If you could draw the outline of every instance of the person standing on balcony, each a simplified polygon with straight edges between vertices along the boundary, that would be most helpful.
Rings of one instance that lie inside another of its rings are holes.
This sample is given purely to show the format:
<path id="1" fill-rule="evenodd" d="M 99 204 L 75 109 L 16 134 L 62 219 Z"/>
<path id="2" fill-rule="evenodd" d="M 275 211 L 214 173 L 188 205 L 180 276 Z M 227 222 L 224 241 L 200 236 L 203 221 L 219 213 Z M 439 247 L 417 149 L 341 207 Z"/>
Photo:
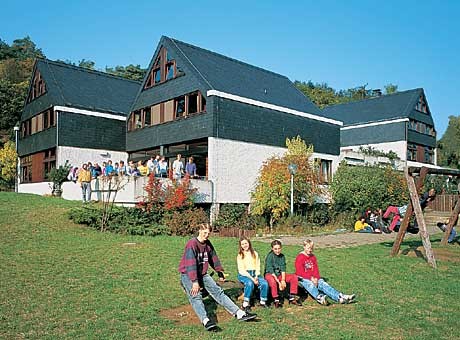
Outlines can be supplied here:
<path id="1" fill-rule="evenodd" d="M 185 172 L 191 177 L 189 178 L 193 178 L 197 176 L 196 171 L 196 164 L 194 163 L 194 159 L 193 157 L 189 157 L 188 160 L 188 162 L 185 168 Z"/>
<path id="2" fill-rule="evenodd" d="M 89 171 L 86 163 L 84 163 L 78 175 L 78 183 L 79 183 L 82 190 L 82 197 L 83 203 L 89 202 L 91 199 L 91 172 Z"/>
<path id="3" fill-rule="evenodd" d="M 173 163 L 173 167 L 172 165 L 173 171 L 173 179 L 175 180 L 179 180 L 182 178 L 184 167 L 183 163 L 181 159 L 181 154 L 179 154 L 178 153 L 177 158 Z"/>

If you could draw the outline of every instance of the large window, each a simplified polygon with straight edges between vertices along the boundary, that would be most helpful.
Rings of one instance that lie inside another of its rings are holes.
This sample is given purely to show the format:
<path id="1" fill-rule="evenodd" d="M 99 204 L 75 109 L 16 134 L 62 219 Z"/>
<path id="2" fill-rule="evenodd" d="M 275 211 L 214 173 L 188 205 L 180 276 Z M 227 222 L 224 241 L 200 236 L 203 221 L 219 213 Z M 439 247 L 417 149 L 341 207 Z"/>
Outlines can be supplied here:
<path id="1" fill-rule="evenodd" d="M 21 125 L 21 136 L 22 138 L 42 131 L 54 126 L 56 121 L 56 112 L 51 108 L 40 113 L 25 121 Z"/>
<path id="2" fill-rule="evenodd" d="M 434 148 L 413 143 L 409 143 L 408 145 L 407 154 L 407 160 L 419 162 L 424 163 L 434 164 Z"/>
<path id="3" fill-rule="evenodd" d="M 165 82 L 174 78 L 177 76 L 176 61 L 170 58 L 170 56 L 166 49 L 162 47 L 159 52 L 157 57 L 148 76 L 145 84 L 144 89 L 150 88 L 158 84 Z"/>
<path id="4" fill-rule="evenodd" d="M 132 112 L 128 120 L 128 131 L 132 131 L 138 129 L 149 126 L 157 125 L 166 122 L 183 118 L 188 116 L 206 111 L 206 100 L 199 91 L 196 91 L 167 101 Z"/>
<path id="5" fill-rule="evenodd" d="M 428 113 L 428 111 L 427 104 L 423 95 L 422 94 L 419 98 L 415 108 L 416 110 L 424 113 Z"/>
<path id="6" fill-rule="evenodd" d="M 416 131 L 420 133 L 429 135 L 435 137 L 436 135 L 436 133 L 433 126 L 411 119 L 409 122 L 408 128 L 411 130 Z"/>

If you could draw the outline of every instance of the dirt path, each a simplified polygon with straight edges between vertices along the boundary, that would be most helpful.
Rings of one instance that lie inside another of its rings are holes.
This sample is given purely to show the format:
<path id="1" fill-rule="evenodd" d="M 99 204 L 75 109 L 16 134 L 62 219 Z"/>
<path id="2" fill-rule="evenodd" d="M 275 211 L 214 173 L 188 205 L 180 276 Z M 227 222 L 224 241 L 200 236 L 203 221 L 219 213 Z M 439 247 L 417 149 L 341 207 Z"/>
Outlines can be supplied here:
<path id="1" fill-rule="evenodd" d="M 376 234 L 343 232 L 328 235 L 308 236 L 277 236 L 269 237 L 271 236 L 258 237 L 256 240 L 269 243 L 274 239 L 279 239 L 284 245 L 301 245 L 302 241 L 307 238 L 313 240 L 316 246 L 323 248 L 342 248 L 358 246 L 368 244 L 387 242 L 392 242 L 395 240 L 397 233 L 385 234 Z M 427 228 L 430 235 L 436 234 L 442 232 L 433 224 L 429 224 Z M 419 234 L 414 235 L 412 234 L 406 234 L 404 239 L 415 238 L 420 238 Z"/>

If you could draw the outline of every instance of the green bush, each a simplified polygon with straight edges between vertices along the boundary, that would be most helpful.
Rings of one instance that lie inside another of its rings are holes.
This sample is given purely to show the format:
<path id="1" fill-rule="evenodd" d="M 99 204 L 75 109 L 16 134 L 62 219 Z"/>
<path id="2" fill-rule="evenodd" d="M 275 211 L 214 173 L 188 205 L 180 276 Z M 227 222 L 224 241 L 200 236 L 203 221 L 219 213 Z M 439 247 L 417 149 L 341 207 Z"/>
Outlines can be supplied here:
<path id="1" fill-rule="evenodd" d="M 209 219 L 208 216 L 204 210 L 200 208 L 195 208 L 191 208 L 179 211 L 175 210 L 165 214 L 163 220 L 163 224 L 167 227 L 171 234 L 176 235 L 191 235 L 195 233 L 199 230 L 199 226 L 203 223 L 209 223 Z"/>
<path id="2" fill-rule="evenodd" d="M 306 222 L 313 224 L 317 226 L 323 226 L 329 223 L 331 219 L 330 205 L 322 203 L 317 203 L 312 205 L 303 205 L 297 209 L 298 212 L 305 217 Z"/>
<path id="3" fill-rule="evenodd" d="M 154 236 L 164 234 L 169 234 L 169 229 L 163 225 L 161 215 L 150 212 L 150 213 L 137 208 L 128 208 L 113 206 L 107 225 L 106 230 L 117 233 L 133 235 L 139 235 Z M 92 205 L 71 209 L 69 213 L 69 218 L 79 224 L 85 224 L 92 228 L 100 230 L 103 211 L 100 206 L 90 206 Z"/>
<path id="4" fill-rule="evenodd" d="M 219 215 L 215 222 L 215 226 L 218 228 L 237 227 L 241 227 L 242 224 L 246 224 L 246 220 L 248 219 L 247 205 L 243 204 L 222 204 L 219 210 Z"/>
<path id="5" fill-rule="evenodd" d="M 315 227 L 312 223 L 308 222 L 304 216 L 300 215 L 294 215 L 292 216 L 286 216 L 282 217 L 278 220 L 274 226 L 274 232 L 278 234 L 296 234 L 305 233 L 313 231 Z"/>
<path id="6" fill-rule="evenodd" d="M 339 213 L 349 211 L 356 213 L 364 211 L 367 207 L 384 209 L 389 205 L 394 205 L 399 206 L 407 203 L 409 199 L 406 181 L 402 172 L 396 171 L 389 167 L 383 168 L 376 166 L 358 166 L 354 167 L 341 163 L 336 173 L 330 187 L 333 200 L 332 208 L 334 213 Z"/>

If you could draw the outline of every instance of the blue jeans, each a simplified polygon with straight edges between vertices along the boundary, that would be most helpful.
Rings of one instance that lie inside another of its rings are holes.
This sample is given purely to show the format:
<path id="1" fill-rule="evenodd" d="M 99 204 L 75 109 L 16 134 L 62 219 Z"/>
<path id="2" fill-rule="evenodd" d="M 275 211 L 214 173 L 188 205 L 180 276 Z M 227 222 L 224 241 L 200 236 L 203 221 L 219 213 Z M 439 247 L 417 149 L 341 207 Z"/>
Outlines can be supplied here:
<path id="1" fill-rule="evenodd" d="M 455 229 L 455 227 L 453 227 L 450 234 L 448 239 L 448 243 L 452 243 L 456 237 L 457 233 Z"/>
<path id="2" fill-rule="evenodd" d="M 217 285 L 215 281 L 207 274 L 203 276 L 201 288 L 205 288 L 209 294 L 215 301 L 226 309 L 230 314 L 235 315 L 239 309 L 239 308 L 224 292 L 221 287 Z M 202 299 L 202 295 L 201 290 L 197 295 L 193 296 L 189 295 L 192 288 L 192 282 L 186 274 L 181 274 L 181 283 L 185 290 L 190 303 L 193 309 L 199 318 L 201 322 L 207 317 L 207 313 Z"/>
<path id="3" fill-rule="evenodd" d="M 82 182 L 81 185 L 83 202 L 90 201 L 91 199 L 91 186 L 90 182 Z"/>
<path id="4" fill-rule="evenodd" d="M 298 280 L 301 284 L 310 295 L 316 300 L 321 291 L 322 292 L 332 299 L 337 302 L 339 299 L 340 292 L 339 292 L 333 287 L 327 283 L 322 279 L 318 279 L 318 287 L 315 286 L 312 281 L 311 281 L 307 279 Z"/>
<path id="5" fill-rule="evenodd" d="M 254 283 L 249 277 L 238 274 L 238 277 L 237 275 L 239 281 L 244 284 L 244 301 L 249 302 L 253 291 L 254 291 L 255 285 Z M 258 285 L 260 293 L 260 300 L 263 301 L 267 301 L 268 291 L 268 283 L 263 277 L 259 275 L 257 278 L 258 278 L 259 283 Z M 253 277 L 255 277 L 255 271 L 251 270 L 247 272 Z"/>

